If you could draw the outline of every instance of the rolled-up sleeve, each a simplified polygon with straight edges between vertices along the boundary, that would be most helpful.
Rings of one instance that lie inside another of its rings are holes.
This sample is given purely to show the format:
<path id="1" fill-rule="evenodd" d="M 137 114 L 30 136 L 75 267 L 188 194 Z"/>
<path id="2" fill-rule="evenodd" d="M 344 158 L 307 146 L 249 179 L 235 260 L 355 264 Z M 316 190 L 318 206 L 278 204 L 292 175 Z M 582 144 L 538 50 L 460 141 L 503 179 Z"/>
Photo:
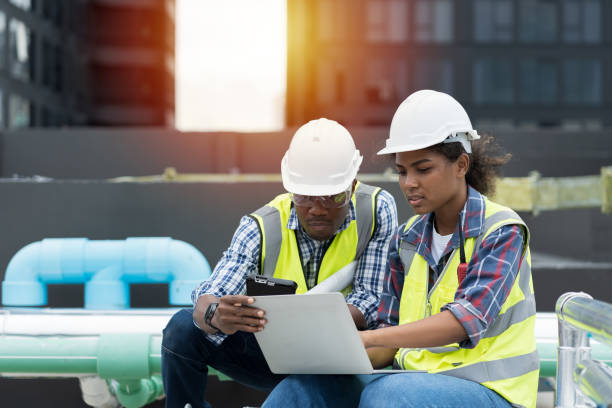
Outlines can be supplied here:
<path id="1" fill-rule="evenodd" d="M 464 328 L 468 335 L 468 339 L 459 344 L 464 348 L 474 348 L 480 340 L 482 335 L 497 317 L 517 278 L 524 249 L 524 232 L 522 227 L 518 225 L 507 225 L 498 229 L 487 236 L 469 262 L 466 277 L 460 285 L 455 295 L 455 301 L 446 305 L 441 310 L 450 310 Z"/>
<path id="2" fill-rule="evenodd" d="M 389 242 L 394 232 L 397 228 L 397 211 L 394 199 L 388 192 L 381 190 L 377 197 L 376 227 L 372 236 L 357 264 L 353 282 L 353 290 L 346 298 L 347 303 L 353 305 L 363 314 L 369 328 L 375 328 L 377 320 L 377 312 L 383 285 L 384 272 L 387 261 Z"/>
<path id="3" fill-rule="evenodd" d="M 191 297 L 194 307 L 199 297 L 205 294 L 209 294 L 219 297 L 227 295 L 243 294 L 246 292 L 245 283 L 246 276 L 258 272 L 259 251 L 261 239 L 258 225 L 255 220 L 247 216 L 243 216 L 229 246 L 217 264 L 209 280 L 203 281 L 192 293 Z M 213 334 L 206 336 L 216 344 L 220 344 L 227 336 L 223 334 Z"/>

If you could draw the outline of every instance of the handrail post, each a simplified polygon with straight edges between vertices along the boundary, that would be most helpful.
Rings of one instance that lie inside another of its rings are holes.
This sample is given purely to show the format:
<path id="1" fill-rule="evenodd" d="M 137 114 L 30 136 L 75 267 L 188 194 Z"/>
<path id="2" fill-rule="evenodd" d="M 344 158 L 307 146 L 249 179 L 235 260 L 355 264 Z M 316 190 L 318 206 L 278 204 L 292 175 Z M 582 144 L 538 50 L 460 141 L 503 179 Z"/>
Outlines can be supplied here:
<path id="1" fill-rule="evenodd" d="M 591 295 L 581 292 L 570 292 L 561 296 L 558 300 L 556 306 L 556 310 L 558 321 L 559 342 L 557 360 L 557 373 L 555 397 L 555 407 L 560 408 L 569 408 L 586 406 L 586 399 L 581 393 L 577 393 L 574 381 L 574 372 L 578 364 L 584 360 L 590 360 L 591 349 L 587 332 L 573 327 L 568 323 L 564 321 L 563 309 L 567 301 L 575 297 L 584 297 L 592 299 Z"/>

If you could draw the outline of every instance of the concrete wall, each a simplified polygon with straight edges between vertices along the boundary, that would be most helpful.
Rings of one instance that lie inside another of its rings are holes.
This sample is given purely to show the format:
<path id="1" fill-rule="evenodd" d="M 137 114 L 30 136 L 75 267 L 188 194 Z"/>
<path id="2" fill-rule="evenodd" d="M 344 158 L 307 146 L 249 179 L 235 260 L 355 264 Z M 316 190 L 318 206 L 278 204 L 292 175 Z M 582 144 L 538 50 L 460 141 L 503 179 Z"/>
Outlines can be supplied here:
<path id="1" fill-rule="evenodd" d="M 279 173 L 281 159 L 289 144 L 294 128 L 281 132 L 261 133 L 185 133 L 162 128 L 134 129 L 69 128 L 57 130 L 28 129 L 0 134 L 0 177 L 40 175 L 60 179 L 101 179 L 122 176 L 136 176 L 161 174 L 166 167 L 173 166 L 181 173 L 226 173 L 234 170 L 243 173 Z M 531 170 L 537 170 L 547 177 L 571 176 L 599 174 L 601 166 L 612 165 L 612 131 L 577 133 L 549 131 L 517 132 L 501 131 L 494 133 L 502 147 L 514 155 L 503 171 L 506 176 L 526 176 Z M 350 128 L 355 140 L 364 157 L 361 171 L 367 173 L 382 172 L 393 164 L 388 157 L 376 156 L 376 151 L 383 147 L 389 129 L 379 128 Z"/>
<path id="2" fill-rule="evenodd" d="M 280 183 L 237 183 L 233 184 L 211 183 L 111 183 L 103 181 L 52 181 L 48 182 L 16 181 L 0 182 L 0 223 L 3 232 L 0 236 L 0 279 L 9 260 L 22 247 L 31 242 L 50 237 L 85 237 L 91 239 L 122 239 L 135 236 L 168 236 L 191 243 L 214 265 L 228 245 L 241 216 L 254 210 L 282 191 Z M 522 214 L 532 233 L 531 251 L 589 260 L 612 261 L 609 246 L 612 235 L 612 217 L 593 209 L 549 212 L 538 215 Z M 602 299 L 612 301 L 612 296 L 607 289 L 612 281 L 612 271 L 539 270 L 534 272 L 539 311 L 552 310 L 557 297 L 566 290 L 585 290 Z M 165 285 L 137 285 L 132 290 L 132 305 L 136 307 L 163 307 L 168 305 Z M 49 293 L 49 305 L 55 307 L 81 307 L 83 303 L 82 287 L 78 285 L 53 285 Z M 409 208 L 395 183 L 384 183 L 383 186 L 395 196 L 398 206 L 400 220 L 404 220 L 410 215 Z"/>

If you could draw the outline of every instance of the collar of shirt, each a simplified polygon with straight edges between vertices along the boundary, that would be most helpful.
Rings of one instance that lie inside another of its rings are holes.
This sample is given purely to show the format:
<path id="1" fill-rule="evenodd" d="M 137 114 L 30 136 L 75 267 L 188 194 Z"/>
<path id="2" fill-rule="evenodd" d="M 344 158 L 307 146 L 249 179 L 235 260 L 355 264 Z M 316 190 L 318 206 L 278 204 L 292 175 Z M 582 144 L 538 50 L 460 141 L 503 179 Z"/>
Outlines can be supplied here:
<path id="1" fill-rule="evenodd" d="M 355 211 L 352 200 L 349 203 L 349 210 L 347 215 L 342 225 L 338 229 L 334 235 L 346 229 L 350 225 L 351 221 L 356 219 Z M 287 228 L 293 230 L 304 229 L 300 227 L 298 218 L 294 207 L 292 203 L 289 218 L 287 224 Z"/>
<path id="2" fill-rule="evenodd" d="M 410 244 L 415 246 L 417 252 L 427 261 L 429 265 L 435 268 L 437 266 L 434 261 L 431 252 L 431 242 L 433 238 L 433 233 L 434 213 L 428 213 L 418 217 L 408 230 L 401 232 L 400 239 Z M 460 214 L 463 228 L 464 238 L 472 238 L 481 234 L 484 222 L 485 210 L 485 197 L 468 185 L 468 196 L 465 204 Z M 441 260 L 448 253 L 459 246 L 459 238 L 457 227 L 443 254 Z"/>

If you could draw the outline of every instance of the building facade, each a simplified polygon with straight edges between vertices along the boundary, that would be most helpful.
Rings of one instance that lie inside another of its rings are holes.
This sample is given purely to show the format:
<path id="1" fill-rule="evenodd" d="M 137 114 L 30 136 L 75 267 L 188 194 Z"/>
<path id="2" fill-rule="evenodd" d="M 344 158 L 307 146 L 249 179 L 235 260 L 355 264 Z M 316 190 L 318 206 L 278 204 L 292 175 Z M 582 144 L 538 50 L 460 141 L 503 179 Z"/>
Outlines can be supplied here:
<path id="1" fill-rule="evenodd" d="M 174 0 L 1 0 L 0 5 L 0 129 L 13 129 L 25 127 L 77 126 L 174 126 Z"/>
<path id="2" fill-rule="evenodd" d="M 413 91 L 428 88 L 450 93 L 462 103 L 478 126 L 521 128 L 557 127 L 575 130 L 598 129 L 612 125 L 612 26 L 605 23 L 612 20 L 612 2 L 600 0 L 288 0 L 288 64 L 286 120 L 288 125 L 296 125 L 320 116 L 332 117 L 348 125 L 388 126 L 398 104 Z"/>

